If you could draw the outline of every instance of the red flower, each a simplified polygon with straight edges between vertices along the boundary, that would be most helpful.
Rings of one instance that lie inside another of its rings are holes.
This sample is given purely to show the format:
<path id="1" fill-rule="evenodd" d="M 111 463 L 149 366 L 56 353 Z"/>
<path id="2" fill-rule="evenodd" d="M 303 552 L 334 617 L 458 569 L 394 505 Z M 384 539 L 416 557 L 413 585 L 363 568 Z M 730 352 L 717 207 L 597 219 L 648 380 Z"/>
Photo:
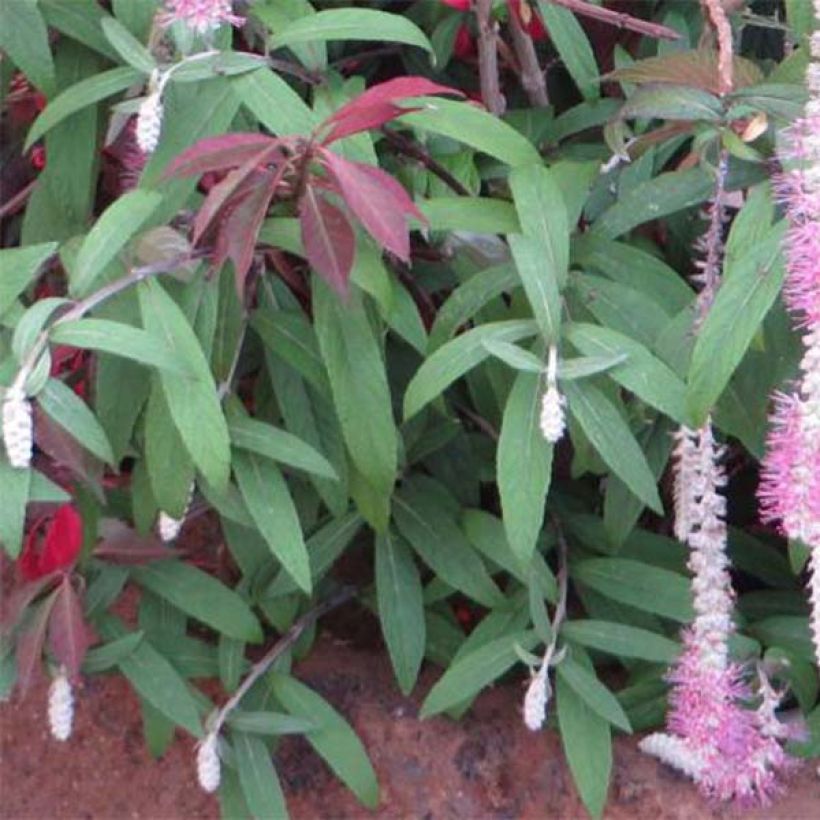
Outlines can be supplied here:
<path id="1" fill-rule="evenodd" d="M 453 51 L 454 56 L 461 60 L 465 60 L 475 55 L 476 51 L 476 46 L 475 41 L 466 25 L 462 25 L 458 28 L 454 42 Z"/>
<path id="2" fill-rule="evenodd" d="M 449 6 L 457 10 L 462 11 L 470 11 L 470 6 L 471 0 L 441 0 L 444 4 Z"/>
<path id="3" fill-rule="evenodd" d="M 56 571 L 69 569 L 77 559 L 82 545 L 83 537 L 82 519 L 71 504 L 62 505 L 52 516 L 44 516 L 35 522 L 27 535 L 23 551 L 18 560 L 18 565 L 23 576 L 28 581 L 33 581 Z M 44 535 L 39 538 L 44 528 Z"/>

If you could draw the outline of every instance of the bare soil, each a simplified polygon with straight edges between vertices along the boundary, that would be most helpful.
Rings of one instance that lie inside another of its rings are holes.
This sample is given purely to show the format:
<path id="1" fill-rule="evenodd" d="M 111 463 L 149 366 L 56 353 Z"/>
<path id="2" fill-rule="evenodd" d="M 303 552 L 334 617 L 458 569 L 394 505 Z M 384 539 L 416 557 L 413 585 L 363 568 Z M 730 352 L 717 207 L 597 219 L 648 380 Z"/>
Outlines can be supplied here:
<path id="1" fill-rule="evenodd" d="M 443 717 L 420 721 L 417 708 L 438 673 L 426 670 L 414 696 L 406 699 L 396 688 L 385 654 L 358 648 L 325 634 L 320 637 L 309 657 L 297 666 L 296 675 L 323 695 L 349 719 L 368 749 L 381 782 L 381 804 L 374 814 L 361 807 L 302 738 L 287 739 L 275 758 L 293 818 L 421 818 L 425 820 L 533 818 L 583 818 L 587 816 L 575 794 L 555 732 L 531 735 L 519 719 L 520 686 L 512 683 L 487 690 L 459 723 Z M 16 700 L 0 706 L 0 818 L 54 818 L 60 820 L 140 818 L 171 820 L 218 817 L 218 802 L 197 789 L 193 765 L 193 740 L 180 735 L 162 760 L 152 760 L 143 744 L 137 699 L 123 680 L 109 676 L 88 681 L 80 694 L 74 736 L 64 745 L 52 740 L 46 726 L 44 685 L 34 688 L 24 702 Z M 820 818 L 820 781 L 813 765 L 806 765 L 794 775 L 784 796 L 770 809 L 742 813 L 706 805 L 689 782 L 638 752 L 633 738 L 616 740 L 614 773 L 606 817 L 612 820 L 680 820 L 741 817 L 774 820 Z"/>

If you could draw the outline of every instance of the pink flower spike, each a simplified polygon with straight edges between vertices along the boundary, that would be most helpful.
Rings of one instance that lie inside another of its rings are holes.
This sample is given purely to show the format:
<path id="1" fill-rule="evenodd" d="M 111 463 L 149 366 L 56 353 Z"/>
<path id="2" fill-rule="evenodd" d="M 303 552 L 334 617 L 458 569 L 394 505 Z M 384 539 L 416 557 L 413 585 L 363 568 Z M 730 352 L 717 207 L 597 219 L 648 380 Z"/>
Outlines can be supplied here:
<path id="1" fill-rule="evenodd" d="M 201 35 L 211 32 L 223 24 L 227 23 L 234 26 L 240 26 L 244 24 L 244 18 L 232 14 L 232 0 L 165 0 L 166 13 L 161 16 L 162 25 L 168 26 L 176 22 L 182 22 L 195 32 Z"/>

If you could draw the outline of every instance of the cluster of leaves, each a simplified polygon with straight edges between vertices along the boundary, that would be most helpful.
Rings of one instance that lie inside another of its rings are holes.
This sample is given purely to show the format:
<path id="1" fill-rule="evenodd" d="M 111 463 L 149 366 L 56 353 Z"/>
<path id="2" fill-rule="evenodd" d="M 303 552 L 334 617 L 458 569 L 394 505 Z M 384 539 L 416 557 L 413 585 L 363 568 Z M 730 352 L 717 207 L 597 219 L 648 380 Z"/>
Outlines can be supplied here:
<path id="1" fill-rule="evenodd" d="M 0 653 L 1 689 L 28 685 L 45 655 L 74 675 L 118 669 L 139 694 L 149 748 L 161 754 L 178 726 L 199 737 L 212 703 L 189 681 L 214 676 L 232 693 L 247 670 L 246 645 L 262 642 L 266 626 L 282 634 L 330 588 L 337 557 L 353 547 L 373 556 L 375 582 L 360 598 L 378 617 L 400 689 L 411 693 L 424 658 L 447 669 L 424 701 L 423 714 L 462 714 L 479 691 L 556 637 L 568 651 L 556 669 L 557 719 L 574 782 L 592 815 L 603 810 L 611 768 L 611 732 L 647 729 L 664 718 L 666 669 L 678 651 L 677 631 L 692 618 L 684 547 L 669 537 L 664 480 L 675 425 L 700 425 L 709 413 L 730 444 L 735 476 L 730 552 L 742 579 L 735 653 L 776 664 L 816 733 L 804 753 L 818 752 L 818 687 L 799 576 L 805 557 L 798 543 L 785 556 L 774 534 L 750 529 L 749 483 L 763 450 L 769 393 L 794 373 L 799 351 L 778 297 L 783 275 L 778 218 L 767 181 L 778 128 L 800 111 L 808 18 L 791 3 L 787 27 L 768 24 L 761 53 L 735 58 L 736 90 L 717 95 L 715 55 L 696 47 L 704 23 L 697 3 L 662 5 L 659 20 L 681 34 L 674 44 L 642 38 L 615 47 L 609 75 L 580 23 L 565 7 L 537 3 L 550 37 L 540 42 L 555 104 L 530 108 L 506 68 L 508 112 L 501 118 L 462 98 L 477 86 L 476 66 L 452 56 L 457 34 L 468 18 L 450 3 L 383 4 L 385 9 L 295 0 L 255 1 L 243 32 L 215 31 L 210 51 L 179 29 L 166 30 L 157 46 L 156 0 L 29 0 L 6 5 L 0 36 L 4 90 L 17 70 L 48 102 L 33 122 L 17 123 L 9 104 L 3 125 L 16 152 L 44 146 L 47 163 L 31 188 L 23 214 L 5 220 L 0 266 L 0 385 L 9 386 L 23 366 L 35 411 L 36 456 L 32 470 L 14 470 L 0 453 L 0 541 L 9 557 L 35 549 L 39 516 L 69 502 L 83 517 L 78 552 L 19 588 L 6 615 Z M 376 779 L 361 743 L 332 707 L 291 676 L 288 652 L 231 716 L 221 799 L 227 816 L 280 816 L 286 810 L 270 756 L 279 735 L 300 731 L 367 806 L 378 802 Z M 714 166 L 721 152 L 729 154 L 728 190 L 734 199 L 722 288 L 695 342 L 692 246 L 704 227 L 698 208 L 714 193 Z M 218 523 L 229 554 L 225 566 L 203 568 L 150 535 L 159 511 L 176 518 L 209 514 Z M 154 71 L 170 69 L 159 148 L 136 162 L 125 148 L 141 92 Z M 559 387 L 568 399 L 569 435 L 554 448 L 538 430 L 544 355 L 550 344 L 560 347 Z M 557 542 L 568 541 L 571 614 L 553 637 L 546 608 L 559 602 Z M 128 586 L 140 589 L 137 624 L 127 625 L 110 611 Z M 778 65 L 762 50 L 785 35 L 803 46 Z M 627 683 L 614 693 L 598 675 L 615 664 Z M 470 632 L 457 617 L 453 602 L 469 606 Z M 360 44 L 368 39 L 390 44 L 387 57 Z M 759 33 L 754 18 L 735 22 Z"/>

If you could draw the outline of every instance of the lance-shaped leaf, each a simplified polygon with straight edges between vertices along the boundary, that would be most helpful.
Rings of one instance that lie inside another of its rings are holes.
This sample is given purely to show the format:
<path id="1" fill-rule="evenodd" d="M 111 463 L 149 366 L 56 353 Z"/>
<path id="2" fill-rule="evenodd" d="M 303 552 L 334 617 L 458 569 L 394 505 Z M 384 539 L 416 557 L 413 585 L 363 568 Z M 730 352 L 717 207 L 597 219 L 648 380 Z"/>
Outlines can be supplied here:
<path id="1" fill-rule="evenodd" d="M 346 295 L 355 252 L 355 235 L 353 229 L 344 213 L 320 194 L 314 186 L 308 185 L 299 202 L 300 225 L 302 241 L 311 267 L 339 294 Z"/>
<path id="2" fill-rule="evenodd" d="M 548 344 L 555 344 L 560 332 L 561 303 L 558 284 L 559 282 L 557 270 L 552 266 L 550 256 L 542 242 L 520 234 L 513 234 L 508 237 L 514 260 L 535 318 L 544 341 Z"/>
<path id="3" fill-rule="evenodd" d="M 219 268 L 230 258 L 234 265 L 237 293 L 243 293 L 246 275 L 251 264 L 258 235 L 272 197 L 279 182 L 279 175 L 271 170 L 263 170 L 256 173 L 252 179 L 248 181 L 247 189 L 227 205 L 227 213 L 220 227 L 215 245 L 212 263 L 215 269 Z"/>
<path id="4" fill-rule="evenodd" d="M 44 243 L 21 248 L 12 248 L 0 250 L 0 315 L 10 308 L 17 298 L 29 284 L 33 281 L 41 266 L 54 252 L 57 248 L 57 243 Z"/>
<path id="5" fill-rule="evenodd" d="M 50 649 L 58 661 L 65 669 L 70 680 L 78 680 L 80 669 L 91 641 L 89 629 L 84 620 L 82 604 L 73 586 L 69 575 L 65 575 L 59 587 L 49 621 L 48 635 Z"/>
<path id="6" fill-rule="evenodd" d="M 380 246 L 393 253 L 405 262 L 409 261 L 408 217 L 413 216 L 422 223 L 426 221 L 404 189 L 392 176 L 376 167 L 348 160 L 330 151 L 323 151 L 323 157 L 338 185 L 342 196 L 350 209 Z"/>
<path id="7" fill-rule="evenodd" d="M 17 684 L 20 692 L 24 695 L 30 687 L 42 674 L 42 654 L 50 615 L 60 590 L 55 590 L 38 605 L 26 628 L 17 639 L 16 655 L 17 665 Z"/>
<path id="8" fill-rule="evenodd" d="M 164 178 L 173 177 L 199 176 L 212 171 L 219 171 L 240 166 L 245 162 L 271 146 L 276 140 L 267 135 L 256 133 L 235 133 L 210 137 L 200 140 L 182 152 L 171 161 L 163 174 Z"/>
<path id="9" fill-rule="evenodd" d="M 147 332 L 164 337 L 178 356 L 190 366 L 191 375 L 184 377 L 159 370 L 159 376 L 172 418 L 194 463 L 210 484 L 219 490 L 225 488 L 229 479 L 230 447 L 227 427 L 207 360 L 193 330 L 179 307 L 157 282 L 149 280 L 141 284 L 138 289 L 142 318 Z"/>
<path id="10" fill-rule="evenodd" d="M 419 76 L 409 76 L 396 78 L 372 87 L 340 108 L 325 121 L 324 126 L 332 126 L 322 143 L 326 145 L 344 137 L 367 129 L 381 126 L 411 109 L 399 107 L 398 101 L 409 98 L 440 94 L 448 94 L 463 97 L 463 93 L 456 89 L 438 84 Z"/>
<path id="11" fill-rule="evenodd" d="M 497 453 L 497 477 L 503 515 L 504 528 L 511 548 L 523 565 L 528 565 L 535 549 L 538 536 L 542 528 L 547 493 L 550 485 L 554 446 L 545 440 L 539 426 L 541 402 L 541 380 L 538 374 L 521 372 L 517 377 L 505 407 Z"/>

